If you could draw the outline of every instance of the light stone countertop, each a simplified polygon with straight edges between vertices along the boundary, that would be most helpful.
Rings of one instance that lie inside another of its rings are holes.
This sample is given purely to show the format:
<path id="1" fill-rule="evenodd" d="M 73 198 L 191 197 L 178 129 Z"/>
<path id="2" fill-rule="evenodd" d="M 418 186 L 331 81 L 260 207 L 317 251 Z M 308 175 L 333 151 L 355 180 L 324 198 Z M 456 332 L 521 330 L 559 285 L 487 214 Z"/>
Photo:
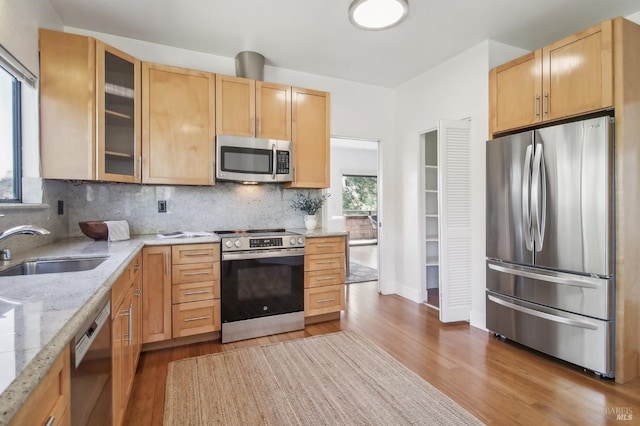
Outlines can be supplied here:
<path id="1" fill-rule="evenodd" d="M 0 263 L 0 271 L 26 259 L 88 257 L 108 256 L 107 260 L 93 270 L 76 272 L 21 276 L 0 277 L 0 366 L 0 425 L 7 425 L 11 419 L 49 369 L 62 350 L 72 339 L 91 313 L 108 294 L 113 284 L 129 263 L 144 246 L 211 243 L 219 242 L 220 238 L 215 233 L 213 236 L 163 239 L 150 235 L 133 236 L 130 240 L 114 242 L 94 241 L 84 237 L 70 238 L 40 247 L 10 261 Z M 342 236 L 348 235 L 347 231 L 326 229 L 308 230 L 302 228 L 289 230 L 309 237 Z"/>
<path id="2" fill-rule="evenodd" d="M 131 240 L 114 242 L 94 241 L 84 237 L 71 238 L 40 247 L 8 262 L 0 262 L 0 269 L 4 269 L 27 259 L 85 257 L 109 257 L 96 268 L 88 271 L 22 276 L 0 277 L 0 366 L 0 425 L 6 425 L 49 369 L 62 350 L 72 339 L 91 313 L 108 294 L 114 282 L 144 245 L 165 245 L 220 242 L 216 234 L 210 237 L 160 239 L 153 235 L 134 236 Z"/>

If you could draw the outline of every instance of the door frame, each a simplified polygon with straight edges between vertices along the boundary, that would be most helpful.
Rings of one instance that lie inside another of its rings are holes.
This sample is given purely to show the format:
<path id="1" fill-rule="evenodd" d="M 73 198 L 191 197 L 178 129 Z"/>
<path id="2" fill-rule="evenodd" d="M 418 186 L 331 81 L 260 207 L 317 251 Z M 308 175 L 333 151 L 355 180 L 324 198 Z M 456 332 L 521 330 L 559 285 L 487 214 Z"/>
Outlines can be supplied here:
<path id="1" fill-rule="evenodd" d="M 376 139 L 352 137 L 336 135 L 332 135 L 330 138 L 330 144 L 334 139 L 356 141 L 371 143 L 377 143 L 377 158 L 377 213 L 378 217 L 377 248 L 377 261 L 378 273 L 377 290 L 381 294 L 382 261 L 383 255 L 383 234 L 382 230 L 383 218 L 383 174 L 382 172 L 383 168 L 381 150 L 382 144 L 382 140 Z M 328 209 L 323 209 L 322 216 L 323 225 L 329 223 L 329 218 Z"/>

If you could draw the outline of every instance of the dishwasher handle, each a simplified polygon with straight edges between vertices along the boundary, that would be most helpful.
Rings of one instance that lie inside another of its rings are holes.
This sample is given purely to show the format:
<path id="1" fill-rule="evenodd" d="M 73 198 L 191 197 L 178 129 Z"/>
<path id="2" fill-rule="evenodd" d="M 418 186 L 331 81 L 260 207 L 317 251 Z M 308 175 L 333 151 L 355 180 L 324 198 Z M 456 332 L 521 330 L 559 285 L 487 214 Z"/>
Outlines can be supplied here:
<path id="1" fill-rule="evenodd" d="M 109 320 L 111 312 L 110 305 L 110 301 L 107 301 L 99 313 L 90 324 L 83 329 L 81 334 L 76 335 L 74 350 L 75 358 L 75 368 L 79 366 L 94 340 L 106 322 Z"/>

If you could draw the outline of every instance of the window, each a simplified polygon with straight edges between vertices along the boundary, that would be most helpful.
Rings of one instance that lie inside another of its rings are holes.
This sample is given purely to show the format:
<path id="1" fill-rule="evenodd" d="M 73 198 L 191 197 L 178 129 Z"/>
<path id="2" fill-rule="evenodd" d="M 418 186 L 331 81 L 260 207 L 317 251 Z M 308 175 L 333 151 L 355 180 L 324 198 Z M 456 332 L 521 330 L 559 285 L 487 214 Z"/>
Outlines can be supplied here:
<path id="1" fill-rule="evenodd" d="M 0 66 L 0 154 L 0 198 L 0 202 L 21 202 L 21 84 L 19 80 Z"/>
<path id="2" fill-rule="evenodd" d="M 345 216 L 360 215 L 377 215 L 377 176 L 371 176 L 343 175 L 343 213 Z"/>

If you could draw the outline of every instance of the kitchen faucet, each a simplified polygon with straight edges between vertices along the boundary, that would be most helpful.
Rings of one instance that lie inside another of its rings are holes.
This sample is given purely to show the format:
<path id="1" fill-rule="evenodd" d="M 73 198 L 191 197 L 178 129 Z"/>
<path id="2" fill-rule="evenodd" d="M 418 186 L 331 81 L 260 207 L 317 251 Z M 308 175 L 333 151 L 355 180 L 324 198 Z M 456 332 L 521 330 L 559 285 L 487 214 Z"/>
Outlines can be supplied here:
<path id="1" fill-rule="evenodd" d="M 39 227 L 31 225 L 21 225 L 19 226 L 13 227 L 6 230 L 0 234 L 0 242 L 13 236 L 22 234 L 25 235 L 45 235 L 50 234 L 50 231 L 44 228 Z M 10 249 L 0 250 L 0 260 L 6 261 L 11 259 L 11 254 Z"/>

